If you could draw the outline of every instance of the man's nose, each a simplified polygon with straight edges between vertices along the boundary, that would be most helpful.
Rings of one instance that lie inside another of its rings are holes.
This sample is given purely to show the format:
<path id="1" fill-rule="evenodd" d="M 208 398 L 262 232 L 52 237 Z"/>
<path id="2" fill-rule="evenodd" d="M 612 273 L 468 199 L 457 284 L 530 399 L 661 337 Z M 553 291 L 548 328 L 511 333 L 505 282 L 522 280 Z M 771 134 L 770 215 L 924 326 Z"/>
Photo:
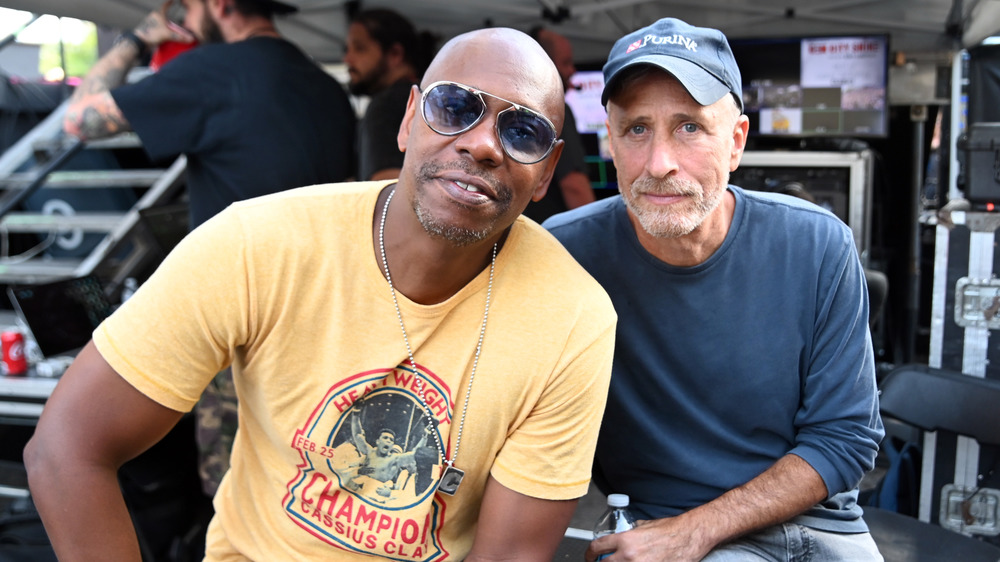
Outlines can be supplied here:
<path id="1" fill-rule="evenodd" d="M 671 143 L 669 138 L 665 138 L 661 136 L 656 136 L 650 144 L 646 167 L 649 175 L 655 178 L 662 178 L 666 177 L 678 169 L 675 147 Z"/>
<path id="2" fill-rule="evenodd" d="M 497 131 L 497 114 L 488 111 L 477 124 L 467 131 L 458 135 L 455 144 L 456 149 L 463 153 L 469 154 L 475 161 L 484 163 L 493 166 L 499 165 L 505 156 Z"/>

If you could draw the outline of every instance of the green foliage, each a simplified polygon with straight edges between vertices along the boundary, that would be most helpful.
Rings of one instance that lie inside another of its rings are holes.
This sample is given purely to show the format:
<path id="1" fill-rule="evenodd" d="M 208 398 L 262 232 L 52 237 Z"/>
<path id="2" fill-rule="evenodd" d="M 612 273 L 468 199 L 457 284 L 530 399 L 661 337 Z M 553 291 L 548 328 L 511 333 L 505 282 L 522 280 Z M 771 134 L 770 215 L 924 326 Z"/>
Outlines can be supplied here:
<path id="1" fill-rule="evenodd" d="M 91 24 L 88 32 L 76 35 L 76 40 L 64 37 L 62 50 L 65 57 L 65 67 L 67 76 L 83 76 L 98 59 L 97 31 L 95 25 Z M 62 64 L 59 41 L 57 36 L 40 46 L 39 61 L 39 69 L 43 76 L 54 78 L 58 78 Z"/>

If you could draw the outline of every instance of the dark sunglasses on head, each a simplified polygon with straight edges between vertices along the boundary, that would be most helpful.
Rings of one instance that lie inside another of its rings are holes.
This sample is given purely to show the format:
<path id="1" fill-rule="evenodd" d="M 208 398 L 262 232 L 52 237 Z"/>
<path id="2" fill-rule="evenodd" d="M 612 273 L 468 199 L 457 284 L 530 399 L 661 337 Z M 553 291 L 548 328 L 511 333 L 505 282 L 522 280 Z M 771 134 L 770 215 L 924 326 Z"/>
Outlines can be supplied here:
<path id="1" fill-rule="evenodd" d="M 497 113 L 496 124 L 497 133 L 504 151 L 511 159 L 523 164 L 534 164 L 547 157 L 558 140 L 554 125 L 542 114 L 516 103 L 456 82 L 440 81 L 431 84 L 423 91 L 421 101 L 422 117 L 430 128 L 441 135 L 454 136 L 468 131 L 481 121 L 487 110 L 487 105 L 482 96 L 487 95 L 512 106 Z"/>

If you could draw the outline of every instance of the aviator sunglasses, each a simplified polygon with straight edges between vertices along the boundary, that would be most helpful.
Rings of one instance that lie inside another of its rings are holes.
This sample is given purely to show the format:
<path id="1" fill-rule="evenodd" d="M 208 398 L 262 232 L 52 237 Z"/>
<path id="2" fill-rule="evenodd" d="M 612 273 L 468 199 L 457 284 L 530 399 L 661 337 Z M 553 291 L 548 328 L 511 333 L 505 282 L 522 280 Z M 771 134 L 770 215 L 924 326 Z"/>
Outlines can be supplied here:
<path id="1" fill-rule="evenodd" d="M 421 100 L 422 116 L 426 124 L 439 135 L 452 136 L 466 132 L 480 122 L 486 113 L 487 107 L 483 94 L 512 105 L 497 114 L 496 129 L 504 152 L 512 159 L 523 164 L 534 164 L 546 158 L 552 150 L 557 140 L 554 125 L 543 115 L 519 104 L 456 82 L 441 81 L 430 84 L 423 92 Z"/>

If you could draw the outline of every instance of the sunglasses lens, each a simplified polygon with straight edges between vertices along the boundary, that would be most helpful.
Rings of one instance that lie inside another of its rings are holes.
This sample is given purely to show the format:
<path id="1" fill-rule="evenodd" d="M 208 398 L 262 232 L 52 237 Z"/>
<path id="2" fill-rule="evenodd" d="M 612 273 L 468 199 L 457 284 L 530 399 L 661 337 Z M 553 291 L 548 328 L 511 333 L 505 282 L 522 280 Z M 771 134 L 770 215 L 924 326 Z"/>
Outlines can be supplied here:
<path id="1" fill-rule="evenodd" d="M 425 97 L 423 109 L 425 119 L 430 127 L 441 134 L 453 134 L 461 132 L 470 128 L 480 119 L 484 112 L 485 106 L 482 100 L 474 94 L 456 85 L 450 84 L 440 84 L 428 91 Z"/>
<path id="2" fill-rule="evenodd" d="M 481 120 L 486 110 L 486 104 L 479 95 L 456 83 L 438 83 L 425 92 L 422 110 L 424 119 L 430 128 L 442 135 L 455 135 L 469 130 Z M 519 109 L 515 105 L 498 113 L 497 126 L 501 143 L 506 154 L 516 161 L 525 164 L 533 164 L 547 156 L 556 138 L 556 134 L 550 123 L 543 117 L 531 110 Z M 481 93 L 496 98 L 487 92 Z M 497 98 L 512 105 L 502 98 Z"/>
<path id="3" fill-rule="evenodd" d="M 522 163 L 528 164 L 537 162 L 546 156 L 555 139 L 555 132 L 549 124 L 537 114 L 521 109 L 511 109 L 500 114 L 498 125 L 501 141 L 507 153 L 514 159 Z"/>

